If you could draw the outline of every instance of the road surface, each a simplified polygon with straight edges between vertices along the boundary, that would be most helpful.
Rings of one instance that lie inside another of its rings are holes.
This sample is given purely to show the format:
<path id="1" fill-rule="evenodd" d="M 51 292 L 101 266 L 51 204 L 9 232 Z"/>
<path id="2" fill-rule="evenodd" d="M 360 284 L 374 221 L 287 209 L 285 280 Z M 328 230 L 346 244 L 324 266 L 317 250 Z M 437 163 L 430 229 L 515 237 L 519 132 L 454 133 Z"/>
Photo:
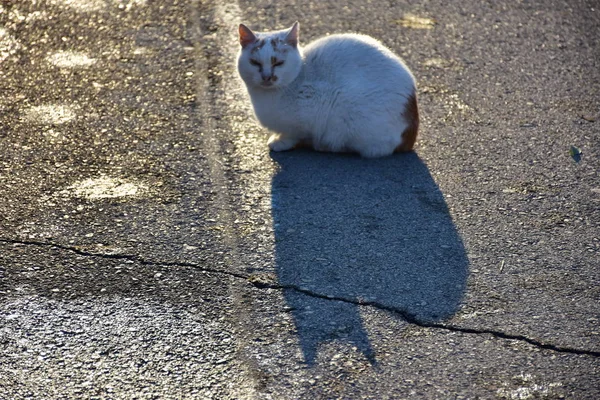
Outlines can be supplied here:
<path id="1" fill-rule="evenodd" d="M 43 1 L 3 1 L 0 6 L 0 399 L 431 399 L 600 399 L 600 272 L 600 6 L 594 1 L 426 2 L 384 1 L 47 0 Z M 239 22 L 258 30 L 287 27 L 300 20 L 303 43 L 327 34 L 352 31 L 374 36 L 402 57 L 417 77 L 422 122 L 416 152 L 375 160 L 301 150 L 270 155 L 266 144 L 267 132 L 257 124 L 234 66 Z M 578 163 L 568 152 L 573 145 L 583 152 Z"/>

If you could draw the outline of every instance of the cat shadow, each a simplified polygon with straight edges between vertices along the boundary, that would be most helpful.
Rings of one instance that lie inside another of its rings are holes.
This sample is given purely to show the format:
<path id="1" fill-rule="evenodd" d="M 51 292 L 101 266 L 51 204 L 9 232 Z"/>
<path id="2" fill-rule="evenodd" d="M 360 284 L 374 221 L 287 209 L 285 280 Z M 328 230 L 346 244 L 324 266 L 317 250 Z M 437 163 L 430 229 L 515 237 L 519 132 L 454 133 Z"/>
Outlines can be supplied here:
<path id="1" fill-rule="evenodd" d="M 319 153 L 303 150 L 270 155 L 281 167 L 272 180 L 272 209 L 275 237 L 275 257 L 277 278 L 280 284 L 289 288 L 283 293 L 294 318 L 299 342 L 306 363 L 312 365 L 316 362 L 319 346 L 327 342 L 342 341 L 359 350 L 372 364 L 376 364 L 376 357 L 357 303 L 375 303 L 398 310 L 403 314 L 424 322 L 434 322 L 451 317 L 458 309 L 465 289 L 468 272 L 468 261 L 464 246 L 451 218 L 443 195 L 423 162 L 416 153 L 406 153 L 380 159 L 363 159 L 357 156 Z"/>

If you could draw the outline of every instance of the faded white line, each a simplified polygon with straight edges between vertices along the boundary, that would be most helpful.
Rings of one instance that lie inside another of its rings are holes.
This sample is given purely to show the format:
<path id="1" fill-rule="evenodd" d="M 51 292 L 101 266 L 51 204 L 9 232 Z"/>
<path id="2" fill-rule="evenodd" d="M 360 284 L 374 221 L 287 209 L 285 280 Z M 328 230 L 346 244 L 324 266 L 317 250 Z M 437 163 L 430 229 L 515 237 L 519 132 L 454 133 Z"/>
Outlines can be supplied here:
<path id="1" fill-rule="evenodd" d="M 94 64 L 96 60 L 87 56 L 87 54 L 79 52 L 67 51 L 60 51 L 55 53 L 48 56 L 46 60 L 53 65 L 61 68 L 65 68 L 86 67 Z"/>
<path id="2" fill-rule="evenodd" d="M 98 199 L 126 197 L 130 197 L 139 196 L 148 191 L 149 187 L 147 185 L 137 182 L 129 181 L 119 178 L 115 178 L 103 175 L 96 178 L 85 179 L 77 182 L 66 190 L 77 197 L 81 197 L 93 200 Z"/>
<path id="3" fill-rule="evenodd" d="M 206 107 L 200 111 L 204 121 L 203 125 L 205 138 L 203 142 L 204 150 L 209 166 L 210 179 L 215 190 L 215 209 L 219 223 L 224 228 L 221 239 L 230 252 L 226 260 L 231 268 L 237 268 L 241 264 L 241 260 L 237 234 L 234 230 L 234 219 L 233 205 L 229 191 L 225 168 L 221 162 L 222 156 L 220 141 L 216 135 L 218 126 L 212 116 L 220 112 L 211 97 L 209 81 L 206 74 L 198 74 L 200 78 L 198 96 L 198 103 Z M 254 399 L 259 397 L 256 389 L 255 374 L 251 371 L 252 367 L 247 362 L 242 350 L 246 347 L 243 334 L 238 337 L 238 347 L 240 354 L 237 358 L 239 370 L 243 373 L 238 382 L 230 382 L 230 398 L 243 399 Z M 224 3 L 220 2 L 215 6 L 212 23 L 224 28 L 236 25 L 232 22 L 241 18 L 242 12 L 235 1 L 228 1 Z M 236 283 L 232 283 L 229 287 L 232 300 L 236 306 L 235 323 L 242 332 L 250 325 L 250 316 L 243 305 L 242 294 Z M 210 34 L 198 39 L 200 46 L 207 48 L 214 47 L 225 51 L 228 56 L 234 54 L 231 39 L 222 35 Z M 236 90 L 229 81 L 233 78 L 232 63 L 221 63 L 220 67 L 224 69 L 221 89 L 233 97 Z M 199 71 L 205 71 L 209 61 L 203 58 L 204 51 L 200 51 Z M 194 5 L 195 10 L 200 9 L 197 1 Z M 232 98 L 229 106 L 234 106 L 235 102 Z M 194 19 L 200 21 L 197 14 Z"/>
<path id="4" fill-rule="evenodd" d="M 53 124 L 58 125 L 67 123 L 77 118 L 77 112 L 80 108 L 75 105 L 63 104 L 43 104 L 45 105 L 33 106 L 25 111 L 24 119 L 30 123 L 39 124 Z"/>

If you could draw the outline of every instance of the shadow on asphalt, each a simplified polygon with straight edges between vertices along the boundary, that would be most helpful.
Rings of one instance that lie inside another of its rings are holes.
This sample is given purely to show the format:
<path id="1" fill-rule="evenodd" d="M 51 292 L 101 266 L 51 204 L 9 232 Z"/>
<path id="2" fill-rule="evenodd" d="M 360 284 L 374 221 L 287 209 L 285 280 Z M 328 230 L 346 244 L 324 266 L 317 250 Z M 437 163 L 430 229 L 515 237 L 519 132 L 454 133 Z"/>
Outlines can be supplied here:
<path id="1" fill-rule="evenodd" d="M 465 288 L 468 272 L 468 261 L 462 241 L 457 232 L 442 194 L 425 165 L 415 152 L 371 161 L 349 155 L 324 154 L 297 150 L 289 153 L 273 153 L 272 157 L 281 167 L 272 182 L 272 208 L 276 246 L 276 268 L 280 284 L 298 286 L 316 293 L 359 301 L 372 301 L 401 310 L 423 321 L 433 322 L 450 317 L 458 310 Z M 359 349 L 372 363 L 377 363 L 366 326 L 356 305 L 346 302 L 317 298 L 287 289 L 285 298 L 292 311 L 305 361 L 310 365 L 315 363 L 319 345 L 331 341 L 343 341 Z"/>

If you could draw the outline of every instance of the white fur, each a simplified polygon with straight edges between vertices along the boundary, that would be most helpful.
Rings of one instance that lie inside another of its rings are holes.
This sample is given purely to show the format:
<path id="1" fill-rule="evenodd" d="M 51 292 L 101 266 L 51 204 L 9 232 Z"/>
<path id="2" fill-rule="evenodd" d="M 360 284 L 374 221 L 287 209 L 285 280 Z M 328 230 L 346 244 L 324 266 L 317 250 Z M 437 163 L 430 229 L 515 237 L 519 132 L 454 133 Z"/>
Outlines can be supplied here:
<path id="1" fill-rule="evenodd" d="M 415 96 L 416 87 L 414 78 L 402 60 L 373 38 L 356 34 L 333 35 L 316 40 L 302 49 L 289 45 L 271 47 L 271 39 L 284 41 L 291 30 L 255 34 L 258 40 L 266 39 L 262 49 L 253 51 L 253 44 L 241 48 L 238 59 L 238 71 L 246 85 L 257 118 L 261 124 L 276 133 L 269 140 L 269 147 L 274 151 L 290 150 L 301 140 L 310 140 L 316 150 L 329 151 L 355 151 L 366 157 L 378 157 L 392 154 L 402 141 L 402 134 L 410 123 L 403 115 L 409 97 Z M 259 60 L 263 63 L 263 74 L 270 73 L 277 79 L 270 88 L 261 85 L 262 79 L 257 66 L 250 64 L 250 59 Z M 284 65 L 270 69 L 272 57 L 284 61 Z"/>

